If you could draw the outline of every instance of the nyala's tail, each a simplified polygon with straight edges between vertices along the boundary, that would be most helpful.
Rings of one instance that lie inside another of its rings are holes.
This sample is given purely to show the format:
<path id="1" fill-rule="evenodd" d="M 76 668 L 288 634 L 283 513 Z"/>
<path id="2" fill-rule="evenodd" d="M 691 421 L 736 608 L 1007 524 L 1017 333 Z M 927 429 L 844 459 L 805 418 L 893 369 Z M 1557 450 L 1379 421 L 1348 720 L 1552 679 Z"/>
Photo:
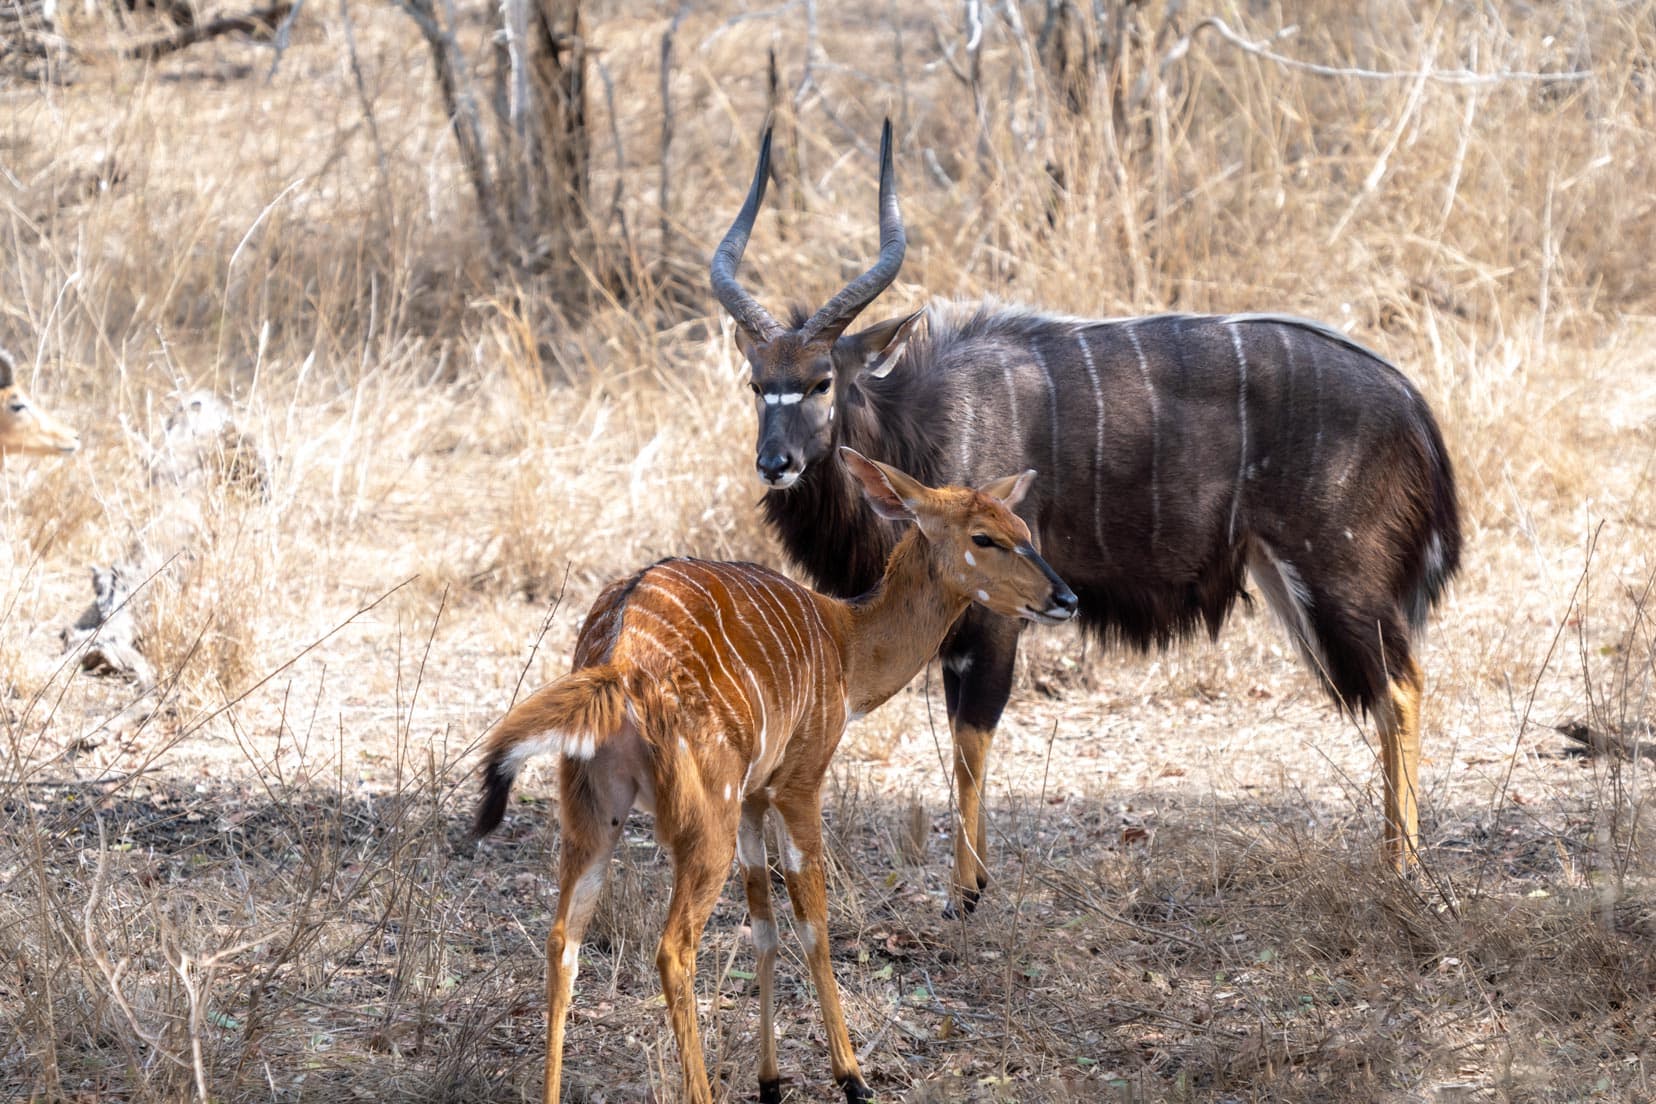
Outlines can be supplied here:
<path id="1" fill-rule="evenodd" d="M 514 706 L 495 728 L 486 741 L 482 799 L 474 823 L 474 836 L 481 836 L 495 829 L 503 818 L 511 785 L 525 760 L 537 754 L 558 753 L 570 759 L 590 760 L 625 721 L 627 698 L 623 674 L 610 663 L 578 670 L 541 688 Z"/>

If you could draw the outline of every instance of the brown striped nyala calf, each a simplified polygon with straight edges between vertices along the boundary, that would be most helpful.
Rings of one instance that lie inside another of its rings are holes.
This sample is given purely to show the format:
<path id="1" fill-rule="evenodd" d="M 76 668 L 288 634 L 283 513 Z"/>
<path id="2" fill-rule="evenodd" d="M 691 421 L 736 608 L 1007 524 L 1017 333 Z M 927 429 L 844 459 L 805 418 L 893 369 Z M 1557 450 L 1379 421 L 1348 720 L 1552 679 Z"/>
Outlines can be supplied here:
<path id="1" fill-rule="evenodd" d="M 1387 849 L 1400 868 L 1412 862 L 1417 846 L 1418 707 L 1424 681 L 1411 644 L 1458 565 L 1461 538 L 1452 468 L 1434 418 L 1417 389 L 1387 361 L 1329 326 L 1287 316 L 1254 314 L 1091 320 L 988 306 L 923 310 L 846 335 L 845 329 L 896 277 L 905 251 L 887 124 L 880 148 L 880 258 L 819 310 L 782 326 L 737 282 L 736 273 L 765 190 L 771 139 L 767 130 L 746 202 L 711 262 L 712 289 L 736 323 L 758 415 L 756 462 L 767 520 L 818 588 L 838 596 L 870 587 L 899 534 L 871 516 L 853 482 L 829 458 L 840 444 L 896 465 L 928 483 L 970 484 L 1005 466 L 1039 467 L 1044 478 L 1020 508 L 1042 553 L 1079 596 L 1079 622 L 1100 638 L 1148 649 L 1205 629 L 1216 636 L 1250 575 L 1338 705 L 1375 716 L 1381 741 Z M 956 752 L 955 899 L 970 910 L 987 881 L 981 799 L 990 740 L 1010 694 L 1020 623 L 973 607 L 949 633 L 941 649 L 945 695 Z"/>
<path id="2" fill-rule="evenodd" d="M 15 362 L 5 348 L 0 348 L 0 467 L 8 455 L 43 455 L 72 453 L 79 448 L 79 438 L 76 431 L 39 407 L 16 385 Z"/>
<path id="3" fill-rule="evenodd" d="M 824 1018 L 834 1076 L 850 1102 L 872 1100 L 851 1048 L 830 964 L 820 818 L 820 786 L 845 725 L 893 696 L 924 666 L 963 611 L 974 602 L 1006 618 L 1058 623 L 1072 615 L 1077 598 L 1033 549 L 1028 526 L 1012 512 L 1030 486 L 1034 471 L 969 488 L 932 489 L 896 470 L 842 448 L 845 469 L 878 517 L 908 526 L 868 592 L 850 602 L 825 597 L 756 564 L 666 560 L 605 589 L 589 613 L 577 639 L 573 673 L 535 692 L 508 712 L 486 742 L 484 788 L 475 831 L 486 834 L 502 820 L 510 786 L 526 757 L 547 752 L 560 756 L 560 892 L 555 923 L 548 937 L 548 1056 L 544 1099 L 558 1101 L 564 1030 L 582 939 L 629 808 L 653 812 L 657 836 L 672 858 L 674 884 L 657 960 L 688 1101 L 711 1100 L 697 1029 L 694 986 L 697 946 L 735 855 L 741 867 L 758 958 L 761 1004 L 760 1100 L 781 1100 L 772 1010 L 777 931 L 770 900 L 762 822 L 774 810 L 779 829 L 781 866 Z"/>

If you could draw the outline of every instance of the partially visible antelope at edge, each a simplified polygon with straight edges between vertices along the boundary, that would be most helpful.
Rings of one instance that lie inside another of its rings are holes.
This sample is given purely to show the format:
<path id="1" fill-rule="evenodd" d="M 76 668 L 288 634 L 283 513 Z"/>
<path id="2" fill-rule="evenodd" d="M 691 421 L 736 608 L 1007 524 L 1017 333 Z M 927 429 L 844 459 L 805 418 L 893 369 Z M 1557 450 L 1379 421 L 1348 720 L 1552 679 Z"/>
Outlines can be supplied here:
<path id="1" fill-rule="evenodd" d="M 79 446 L 79 438 L 76 431 L 37 406 L 16 384 L 14 360 L 4 348 L 0 348 L 0 467 L 9 455 L 44 455 L 73 453 Z"/>
<path id="2" fill-rule="evenodd" d="M 933 307 L 847 334 L 848 325 L 895 279 L 904 256 L 905 236 L 895 192 L 889 120 L 881 141 L 879 260 L 815 312 L 781 325 L 739 283 L 736 275 L 769 174 L 770 131 L 765 131 L 747 200 L 710 263 L 712 290 L 736 323 L 758 417 L 756 460 L 766 518 L 793 559 L 829 594 L 856 594 L 872 584 L 898 533 L 873 519 L 852 483 L 829 458 L 842 443 L 933 483 L 970 483 L 1005 465 L 1041 468 L 1040 488 L 1020 506 L 1042 552 L 1080 597 L 1079 621 L 1099 639 L 1148 649 L 1205 630 L 1215 637 L 1251 576 L 1330 695 L 1343 710 L 1373 715 L 1380 735 L 1388 855 L 1403 870 L 1416 859 L 1421 672 L 1412 642 L 1458 567 L 1461 539 L 1453 472 L 1438 428 L 1421 394 L 1396 367 L 1344 334 L 1317 322 L 1276 314 L 1188 315 L 1090 320 L 990 305 Z M 987 881 L 982 797 L 988 748 L 1011 689 L 1020 624 L 974 607 L 949 633 L 939 654 L 954 746 L 958 818 L 951 907 L 973 908 Z"/>
<path id="3" fill-rule="evenodd" d="M 697 1029 L 694 983 L 699 940 L 735 857 L 741 868 L 758 959 L 761 1006 L 759 1100 L 780 1102 L 773 1007 L 777 930 L 771 905 L 763 826 L 767 811 L 778 815 L 782 870 L 825 1023 L 834 1077 L 851 1104 L 873 1099 L 852 1052 L 830 964 L 820 813 L 820 787 L 846 723 L 885 702 L 928 662 L 952 625 L 972 601 L 1005 617 L 1052 623 L 1070 617 L 1077 599 L 1031 546 L 1029 529 L 1011 510 L 1026 494 L 1034 472 L 990 482 L 978 490 L 931 487 L 843 448 L 846 476 L 866 495 L 875 516 L 908 527 L 868 592 L 850 602 L 828 598 L 758 565 L 670 559 L 609 586 L 593 605 L 577 637 L 573 673 L 535 692 L 505 715 L 486 743 L 483 798 L 475 822 L 479 836 L 501 822 L 511 785 L 525 759 L 540 752 L 560 755 L 560 850 L 557 918 L 547 938 L 548 1044 L 545 1101 L 557 1104 L 564 1033 L 582 939 L 629 808 L 654 813 L 656 835 L 672 857 L 673 889 L 657 960 L 688 1101 L 711 1100 Z"/>

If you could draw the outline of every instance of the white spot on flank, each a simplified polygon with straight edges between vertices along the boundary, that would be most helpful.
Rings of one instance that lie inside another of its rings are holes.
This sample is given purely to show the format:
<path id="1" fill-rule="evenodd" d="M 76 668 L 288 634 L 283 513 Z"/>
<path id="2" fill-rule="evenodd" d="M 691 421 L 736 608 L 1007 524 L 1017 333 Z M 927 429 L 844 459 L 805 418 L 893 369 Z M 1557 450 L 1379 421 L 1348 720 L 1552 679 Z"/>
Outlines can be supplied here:
<path id="1" fill-rule="evenodd" d="M 685 754 L 689 754 L 690 750 L 686 740 L 681 736 L 678 740 L 678 746 L 680 751 Z"/>
<path id="2" fill-rule="evenodd" d="M 986 591 L 982 589 L 978 589 L 976 592 L 976 597 L 980 602 L 987 603 L 990 597 Z"/>
<path id="3" fill-rule="evenodd" d="M 973 553 L 968 549 L 964 554 L 965 563 L 969 566 L 976 566 L 976 561 Z"/>
<path id="4" fill-rule="evenodd" d="M 1349 541 L 1354 539 L 1353 532 L 1349 529 L 1345 529 L 1343 532 L 1344 537 Z"/>
<path id="5" fill-rule="evenodd" d="M 733 795 L 733 789 L 730 783 L 726 783 L 723 793 L 724 793 L 724 799 L 727 801 L 731 800 Z"/>

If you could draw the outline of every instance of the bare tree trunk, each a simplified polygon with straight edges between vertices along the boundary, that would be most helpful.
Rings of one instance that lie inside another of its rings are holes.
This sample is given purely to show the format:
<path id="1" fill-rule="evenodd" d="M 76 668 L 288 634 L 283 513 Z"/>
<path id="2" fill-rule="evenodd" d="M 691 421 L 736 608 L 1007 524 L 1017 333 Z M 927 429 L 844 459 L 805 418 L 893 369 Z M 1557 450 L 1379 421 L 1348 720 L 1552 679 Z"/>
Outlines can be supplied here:
<path id="1" fill-rule="evenodd" d="M 484 98 L 455 37 L 456 17 L 453 0 L 394 0 L 421 30 L 430 48 L 440 96 L 454 132 L 461 163 L 470 180 L 491 251 L 500 261 L 526 271 L 575 270 L 577 250 L 591 237 L 587 200 L 590 159 L 586 84 L 587 50 L 581 31 L 579 0 L 500 0 L 501 33 L 496 42 L 492 87 L 487 97 L 491 119 L 479 105 Z"/>
<path id="2" fill-rule="evenodd" d="M 532 165 L 542 166 L 544 174 L 537 183 L 539 194 L 536 215 L 557 249 L 566 250 L 585 232 L 591 151 L 587 120 L 586 47 L 580 24 L 579 0 L 539 0 L 531 64 L 539 101 L 537 115 L 539 133 L 524 150 Z"/>

